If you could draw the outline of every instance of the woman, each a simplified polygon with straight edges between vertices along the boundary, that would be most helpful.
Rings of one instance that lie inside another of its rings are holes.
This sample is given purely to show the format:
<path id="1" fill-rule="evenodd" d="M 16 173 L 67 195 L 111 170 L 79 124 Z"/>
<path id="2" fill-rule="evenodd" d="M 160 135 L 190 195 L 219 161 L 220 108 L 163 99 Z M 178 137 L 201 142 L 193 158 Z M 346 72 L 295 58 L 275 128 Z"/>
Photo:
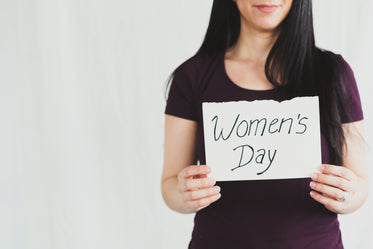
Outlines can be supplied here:
<path id="1" fill-rule="evenodd" d="M 339 249 L 343 248 L 337 215 L 354 212 L 365 202 L 368 191 L 368 179 L 363 140 L 363 117 L 359 95 L 351 69 L 341 56 L 316 48 L 314 39 L 311 0 L 214 0 L 209 26 L 203 43 L 197 53 L 174 70 L 166 108 L 164 165 L 162 177 L 162 192 L 165 202 L 171 209 L 181 213 L 195 213 L 195 223 L 189 248 L 267 248 L 271 249 L 308 248 Z M 226 101 L 274 99 L 279 101 L 297 96 L 319 96 L 320 110 L 322 162 L 319 173 L 315 173 L 311 178 L 271 180 L 217 182 L 206 175 L 214 170 L 213 165 L 205 165 L 205 157 L 201 108 L 202 102 L 222 102 Z"/>

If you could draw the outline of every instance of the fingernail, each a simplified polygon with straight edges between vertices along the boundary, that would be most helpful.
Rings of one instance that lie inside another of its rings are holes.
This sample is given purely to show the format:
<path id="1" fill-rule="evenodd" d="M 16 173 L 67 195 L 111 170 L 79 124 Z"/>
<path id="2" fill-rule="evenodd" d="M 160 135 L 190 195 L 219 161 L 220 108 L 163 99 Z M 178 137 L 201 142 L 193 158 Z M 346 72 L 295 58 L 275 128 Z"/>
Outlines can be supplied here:
<path id="1" fill-rule="evenodd" d="M 216 183 L 215 179 L 211 178 L 209 180 L 210 184 L 214 185 Z"/>
<path id="2" fill-rule="evenodd" d="M 325 166 L 323 165 L 320 166 L 320 171 L 323 171 L 325 168 Z"/>
<path id="3" fill-rule="evenodd" d="M 219 190 L 221 190 L 219 186 L 217 186 L 215 188 L 215 192 L 217 193 L 221 191 Z"/>
<path id="4" fill-rule="evenodd" d="M 313 198 L 315 195 L 316 194 L 312 191 L 311 190 L 310 194 Z"/>
<path id="5" fill-rule="evenodd" d="M 313 181 L 314 180 L 317 180 L 318 178 L 318 174 L 316 173 L 315 172 L 312 176 Z"/>
<path id="6" fill-rule="evenodd" d="M 314 188 L 316 185 L 316 183 L 312 182 L 310 183 L 310 187 Z"/>

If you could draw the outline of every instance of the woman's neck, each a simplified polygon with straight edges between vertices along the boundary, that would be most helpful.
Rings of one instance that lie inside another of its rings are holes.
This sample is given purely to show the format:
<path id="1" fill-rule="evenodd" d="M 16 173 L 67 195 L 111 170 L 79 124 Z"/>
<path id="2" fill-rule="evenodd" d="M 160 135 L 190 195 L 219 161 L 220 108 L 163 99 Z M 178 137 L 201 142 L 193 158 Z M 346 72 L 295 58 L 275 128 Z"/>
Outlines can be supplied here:
<path id="1" fill-rule="evenodd" d="M 278 31 L 268 31 L 268 32 L 256 30 L 247 26 L 243 25 L 240 32 L 237 42 L 232 48 L 228 50 L 228 57 L 232 58 L 232 59 L 251 62 L 257 64 L 265 64 L 266 59 L 270 51 L 278 36 Z"/>

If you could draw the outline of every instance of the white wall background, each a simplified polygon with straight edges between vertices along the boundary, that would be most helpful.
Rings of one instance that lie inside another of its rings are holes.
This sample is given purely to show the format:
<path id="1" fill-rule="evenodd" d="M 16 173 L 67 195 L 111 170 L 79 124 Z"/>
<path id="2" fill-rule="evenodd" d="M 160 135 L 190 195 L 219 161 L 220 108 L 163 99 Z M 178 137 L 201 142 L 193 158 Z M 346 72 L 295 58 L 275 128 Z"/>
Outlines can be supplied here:
<path id="1" fill-rule="evenodd" d="M 0 132 L 0 249 L 103 249 L 186 248 L 191 235 L 193 215 L 182 215 L 169 210 L 163 202 L 160 191 L 163 150 L 164 86 L 167 77 L 175 67 L 195 53 L 201 43 L 207 27 L 212 1 L 187 0 L 137 1 L 105 0 L 19 0 L 0 2 L 1 52 L 0 109 L 1 113 Z M 369 168 L 372 164 L 373 133 L 370 129 L 373 125 L 372 86 L 373 29 L 372 0 L 315 0 L 314 5 L 314 19 L 317 42 L 319 46 L 342 54 L 354 70 L 361 96 L 366 122 Z M 352 214 L 340 216 L 345 249 L 373 249 L 373 205 L 371 196 L 364 207 Z"/>

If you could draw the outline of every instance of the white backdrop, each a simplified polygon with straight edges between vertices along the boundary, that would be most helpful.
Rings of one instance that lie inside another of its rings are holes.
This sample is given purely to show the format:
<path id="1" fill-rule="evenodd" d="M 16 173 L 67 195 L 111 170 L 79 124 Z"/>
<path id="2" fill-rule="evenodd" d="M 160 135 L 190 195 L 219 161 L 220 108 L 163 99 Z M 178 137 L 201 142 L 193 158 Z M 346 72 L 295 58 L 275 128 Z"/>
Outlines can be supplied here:
<path id="1" fill-rule="evenodd" d="M 160 181 L 163 157 L 164 87 L 166 79 L 173 69 L 196 52 L 200 45 L 207 27 L 212 1 L 189 0 L 137 1 L 105 0 L 18 0 L 1 2 L 1 59 L 0 108 L 1 112 L 0 167 L 0 248 L 15 249 L 140 249 L 187 248 L 192 229 L 193 215 L 178 214 L 168 209 L 161 198 Z M 354 70 L 361 96 L 367 128 L 373 126 L 372 85 L 373 30 L 371 26 L 373 2 L 368 0 L 318 0 L 313 2 L 316 39 L 319 46 L 342 54 Z M 364 207 L 352 214 L 340 216 L 345 249 L 373 249 L 373 205 L 371 196 Z M 369 168 L 372 164 L 373 133 L 366 128 Z"/>

